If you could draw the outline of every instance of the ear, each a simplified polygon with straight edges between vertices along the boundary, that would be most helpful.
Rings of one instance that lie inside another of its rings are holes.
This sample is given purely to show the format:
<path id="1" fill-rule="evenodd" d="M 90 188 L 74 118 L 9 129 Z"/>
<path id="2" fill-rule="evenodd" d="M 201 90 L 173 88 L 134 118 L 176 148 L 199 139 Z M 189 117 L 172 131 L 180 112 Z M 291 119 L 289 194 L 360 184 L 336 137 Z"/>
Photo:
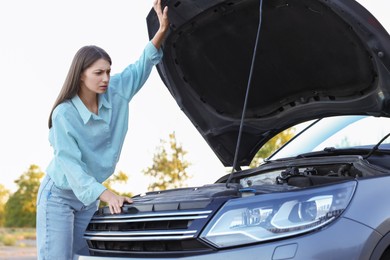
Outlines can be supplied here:
<path id="1" fill-rule="evenodd" d="M 85 78 L 85 73 L 83 73 L 85 72 L 81 73 L 80 78 L 80 82 L 84 82 Z"/>

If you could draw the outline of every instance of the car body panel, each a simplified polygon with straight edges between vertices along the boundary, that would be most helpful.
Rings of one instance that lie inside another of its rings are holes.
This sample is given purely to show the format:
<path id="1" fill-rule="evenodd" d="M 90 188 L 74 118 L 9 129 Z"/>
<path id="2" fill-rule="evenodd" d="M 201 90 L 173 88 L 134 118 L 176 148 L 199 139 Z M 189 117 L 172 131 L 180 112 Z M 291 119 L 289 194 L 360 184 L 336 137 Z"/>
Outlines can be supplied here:
<path id="1" fill-rule="evenodd" d="M 390 208 L 386 207 L 384 198 L 388 195 L 385 191 L 389 190 L 388 186 L 390 183 L 390 176 L 374 177 L 359 182 L 355 195 L 353 199 L 356 203 L 352 202 L 350 206 L 346 211 L 344 217 L 349 218 L 366 225 L 374 229 L 383 236 L 387 234 L 390 230 Z M 379 198 L 374 200 L 373 198 Z"/>
<path id="2" fill-rule="evenodd" d="M 293 125 L 307 120 L 326 116 L 348 114 L 368 114 L 377 115 L 389 113 L 389 97 L 390 37 L 377 20 L 359 4 L 353 0 L 334 0 L 330 1 L 312 0 L 264 0 L 262 11 L 262 21 L 259 42 L 241 140 L 242 144 L 238 153 L 238 165 L 248 165 L 260 147 L 277 133 Z M 229 166 L 233 164 L 241 115 L 247 86 L 252 56 L 254 49 L 259 13 L 258 0 L 225 1 L 218 0 L 198 1 L 184 0 L 176 2 L 167 2 L 170 12 L 171 30 L 163 46 L 164 52 L 163 60 L 157 67 L 162 79 L 179 106 L 199 131 L 224 165 Z M 149 33 L 151 37 L 159 26 L 153 11 L 147 18 Z"/>
<path id="3" fill-rule="evenodd" d="M 323 230 L 294 238 L 254 245 L 224 250 L 209 254 L 181 257 L 179 259 L 213 260 L 218 259 L 240 259 L 244 257 L 247 259 L 267 259 L 271 260 L 282 259 L 316 259 L 320 260 L 339 259 L 349 259 L 364 260 L 369 259 L 370 255 L 381 238 L 380 234 L 368 227 L 358 222 L 343 218 L 340 218 L 337 222 Z M 100 257 L 76 255 L 74 260 L 91 260 L 96 259 L 103 260 L 107 259 L 149 260 L 164 259 L 169 260 L 174 259 L 178 259 L 177 257 L 170 258 L 170 257 L 157 258 L 153 257 L 123 257 L 119 258 L 99 256 Z M 334 252 L 334 255 L 329 258 L 328 252 Z M 352 241 L 351 237 L 355 237 Z M 321 240 L 321 244 L 317 243 Z M 284 254 L 284 257 L 279 256 Z"/>
<path id="4" fill-rule="evenodd" d="M 290 237 L 230 248 L 217 250 L 193 255 L 184 253 L 179 259 L 231 259 L 241 256 L 251 259 L 256 259 L 256 256 L 261 255 L 263 259 L 329 259 L 330 252 L 334 253 L 331 259 L 378 259 L 386 248 L 388 244 L 380 246 L 381 241 L 388 241 L 386 237 L 390 230 L 390 204 L 386 202 L 390 194 L 387 188 L 390 184 L 390 176 L 381 174 L 381 177 L 356 178 L 357 185 L 354 196 L 348 207 L 339 218 L 324 227 L 302 234 Z M 206 186 L 200 196 L 192 196 L 189 188 L 167 191 L 167 194 L 159 198 L 157 193 L 151 193 L 150 197 L 146 194 L 143 201 L 140 205 L 139 211 L 143 206 L 147 211 L 148 204 L 159 205 L 162 212 L 167 209 L 164 204 L 171 205 L 175 202 L 185 202 L 193 197 L 195 201 L 201 197 L 218 198 L 218 194 L 223 198 L 221 183 L 209 191 Z M 142 253 L 132 254 L 127 257 L 125 252 L 120 258 L 112 256 L 108 258 L 101 256 L 87 256 L 77 255 L 75 259 L 125 259 L 131 260 L 138 259 L 175 259 L 179 257 L 160 256 L 149 252 L 143 255 Z M 307 165 L 315 163 L 329 164 L 329 162 L 316 158 L 308 160 Z M 304 159 L 299 159 L 296 164 L 305 168 Z M 232 191 L 226 191 L 224 195 L 231 194 L 236 197 Z M 345 161 L 347 157 L 340 157 L 340 162 Z M 252 170 L 243 171 L 250 175 Z M 129 208 L 128 212 L 137 212 Z M 245 176 L 235 176 L 240 179 Z M 117 236 L 114 231 L 111 236 Z M 280 167 L 275 164 L 276 170 Z M 197 189 L 192 189 L 195 194 Z M 375 257 L 370 258 L 373 253 Z M 210 217 L 214 216 L 213 212 Z M 154 257 L 146 257 L 149 255 Z"/>

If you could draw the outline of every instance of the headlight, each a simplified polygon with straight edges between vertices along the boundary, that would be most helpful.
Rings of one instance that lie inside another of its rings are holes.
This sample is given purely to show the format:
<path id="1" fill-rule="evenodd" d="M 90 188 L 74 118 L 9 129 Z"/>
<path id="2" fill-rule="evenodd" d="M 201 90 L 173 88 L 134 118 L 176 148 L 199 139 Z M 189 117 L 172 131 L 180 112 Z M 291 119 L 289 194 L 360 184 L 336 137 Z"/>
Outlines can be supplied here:
<path id="1" fill-rule="evenodd" d="M 228 201 L 213 218 L 201 235 L 202 239 L 220 248 L 253 243 L 295 235 L 313 230 L 323 226 L 335 220 L 345 209 L 348 205 L 351 199 L 357 182 L 349 182 L 330 186 L 279 193 L 267 194 L 241 198 Z"/>

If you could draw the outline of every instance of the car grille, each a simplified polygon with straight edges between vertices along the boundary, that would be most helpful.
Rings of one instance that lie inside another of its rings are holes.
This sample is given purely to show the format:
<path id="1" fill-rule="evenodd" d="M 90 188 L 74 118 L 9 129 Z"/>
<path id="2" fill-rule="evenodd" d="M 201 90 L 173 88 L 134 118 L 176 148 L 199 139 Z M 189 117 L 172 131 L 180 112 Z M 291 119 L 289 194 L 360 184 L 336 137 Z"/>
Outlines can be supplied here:
<path id="1" fill-rule="evenodd" d="M 206 223 L 210 217 L 212 210 L 177 210 L 173 212 L 156 212 L 129 214 L 94 216 L 89 225 L 84 237 L 85 237 L 88 243 L 91 254 L 100 256 L 109 255 L 147 254 L 149 253 L 154 255 L 159 252 L 165 254 L 196 254 L 204 252 L 209 252 L 212 248 L 197 239 L 200 230 Z"/>
<path id="2" fill-rule="evenodd" d="M 91 255 L 106 256 L 147 256 L 178 257 L 212 252 L 217 250 L 199 238 L 200 233 L 218 209 L 229 199 L 237 197 L 237 188 L 232 183 L 231 188 L 226 188 L 225 184 L 215 184 L 196 188 L 186 188 L 156 192 L 150 192 L 143 196 L 132 197 L 134 203 L 123 205 L 121 214 L 112 215 L 107 207 L 102 207 L 95 214 L 89 224 L 84 236 L 88 243 Z"/>

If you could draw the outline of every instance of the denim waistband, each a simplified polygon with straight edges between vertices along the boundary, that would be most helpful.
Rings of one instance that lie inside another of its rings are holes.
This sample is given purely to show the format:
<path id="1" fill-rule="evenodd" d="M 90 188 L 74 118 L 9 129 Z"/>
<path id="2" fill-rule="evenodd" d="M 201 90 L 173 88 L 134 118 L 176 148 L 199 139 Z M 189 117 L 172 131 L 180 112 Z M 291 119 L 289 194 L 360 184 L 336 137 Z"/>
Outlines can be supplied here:
<path id="1" fill-rule="evenodd" d="M 50 177 L 49 175 L 46 175 L 42 181 L 41 184 L 42 188 L 46 190 L 50 191 L 50 193 L 58 195 L 58 196 L 70 199 L 74 199 L 78 200 L 75 195 L 73 191 L 69 189 L 63 189 L 58 187 Z"/>

